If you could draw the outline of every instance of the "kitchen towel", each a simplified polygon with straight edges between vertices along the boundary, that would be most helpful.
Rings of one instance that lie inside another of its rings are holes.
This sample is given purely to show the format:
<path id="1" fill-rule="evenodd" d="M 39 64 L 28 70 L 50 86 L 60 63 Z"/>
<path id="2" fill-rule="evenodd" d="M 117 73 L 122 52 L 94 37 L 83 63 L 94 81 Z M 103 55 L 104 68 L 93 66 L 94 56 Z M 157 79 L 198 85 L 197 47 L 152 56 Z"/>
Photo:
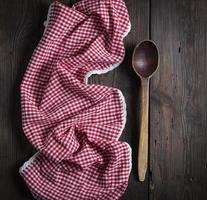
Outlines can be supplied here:
<path id="1" fill-rule="evenodd" d="M 82 0 L 70 7 L 58 2 L 53 2 L 50 7 L 44 33 L 32 56 L 21 84 L 21 102 L 23 131 L 30 142 L 37 150 L 36 154 L 20 168 L 20 173 L 26 184 L 36 199 L 47 200 L 115 200 L 120 198 L 126 189 L 131 168 L 131 151 L 128 143 L 117 141 L 124 128 L 126 119 L 126 107 L 123 95 L 118 89 L 101 85 L 87 84 L 88 77 L 95 73 L 104 73 L 118 66 L 123 59 L 125 51 L 124 50 L 123 39 L 129 31 L 130 25 L 129 17 L 125 4 L 122 0 Z"/>

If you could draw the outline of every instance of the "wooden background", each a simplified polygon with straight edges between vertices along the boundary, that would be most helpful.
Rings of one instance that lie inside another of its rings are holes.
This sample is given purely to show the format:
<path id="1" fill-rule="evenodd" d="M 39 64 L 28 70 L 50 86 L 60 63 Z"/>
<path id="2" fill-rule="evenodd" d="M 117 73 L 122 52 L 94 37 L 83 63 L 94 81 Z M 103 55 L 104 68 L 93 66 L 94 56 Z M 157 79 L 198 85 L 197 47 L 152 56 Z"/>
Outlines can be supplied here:
<path id="1" fill-rule="evenodd" d="M 206 94 L 207 82 L 207 0 L 126 0 L 132 24 L 132 30 L 125 40 L 126 56 L 120 67 L 109 73 L 99 76 L 92 76 L 90 82 L 113 86 L 121 89 L 126 99 L 128 113 L 127 124 L 121 139 L 128 142 L 131 146 L 133 151 L 133 165 L 128 188 L 121 200 L 207 200 L 207 118 L 206 114 L 207 100 Z M 18 168 L 35 152 L 22 133 L 19 95 L 19 87 L 29 59 L 44 30 L 43 22 L 46 18 L 48 6 L 52 2 L 48 0 L 0 0 L 0 200 L 29 200 L 33 199 L 18 173 Z M 157 43 L 160 53 L 160 68 L 151 82 L 150 121 L 150 163 L 147 177 L 145 182 L 141 183 L 137 181 L 136 165 L 138 132 L 139 93 L 139 81 L 131 69 L 131 59 L 133 48 L 138 41 L 149 38 L 153 39 Z M 72 0 L 63 1 L 69 5 L 76 2 Z"/>

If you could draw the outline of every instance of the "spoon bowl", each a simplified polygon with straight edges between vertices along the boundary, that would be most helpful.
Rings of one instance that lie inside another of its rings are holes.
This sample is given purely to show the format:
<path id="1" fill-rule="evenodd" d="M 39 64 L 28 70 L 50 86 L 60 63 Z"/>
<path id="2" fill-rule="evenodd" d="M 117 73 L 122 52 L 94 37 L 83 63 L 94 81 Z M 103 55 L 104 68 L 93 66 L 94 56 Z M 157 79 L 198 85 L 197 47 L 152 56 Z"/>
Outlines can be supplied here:
<path id="1" fill-rule="evenodd" d="M 146 40 L 141 42 L 135 47 L 132 58 L 132 65 L 134 70 L 141 80 L 140 101 L 140 123 L 138 151 L 138 164 L 137 162 L 138 168 L 138 177 L 140 181 L 144 181 L 145 179 L 145 175 L 147 170 L 148 156 L 148 123 L 149 101 L 149 81 L 150 79 L 158 68 L 158 60 L 159 56 L 157 47 L 156 47 L 155 43 L 149 40 Z"/>
<path id="2" fill-rule="evenodd" d="M 153 42 L 149 40 L 144 40 L 146 41 L 143 41 L 136 46 L 133 53 L 132 61 L 132 65 L 134 69 L 135 72 L 141 77 L 146 78 L 150 77 L 154 74 L 158 67 L 158 50 L 154 42 Z"/>

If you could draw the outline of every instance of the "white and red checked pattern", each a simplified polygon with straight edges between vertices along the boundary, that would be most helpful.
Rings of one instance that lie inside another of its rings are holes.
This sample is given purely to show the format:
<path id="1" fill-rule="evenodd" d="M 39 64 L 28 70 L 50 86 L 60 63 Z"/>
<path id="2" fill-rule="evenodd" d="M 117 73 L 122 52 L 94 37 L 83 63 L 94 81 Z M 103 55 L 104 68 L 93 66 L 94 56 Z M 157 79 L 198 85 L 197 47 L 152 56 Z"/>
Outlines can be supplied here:
<path id="1" fill-rule="evenodd" d="M 71 7 L 55 2 L 51 4 L 45 31 L 30 61 L 21 85 L 21 98 L 23 130 L 28 139 L 38 151 L 33 157 L 20 168 L 20 173 L 35 198 L 43 200 L 114 200 L 119 199 L 126 189 L 131 166 L 131 158 L 130 149 L 127 143 L 118 141 L 119 136 L 125 124 L 125 104 L 121 92 L 115 88 L 91 84 L 87 84 L 87 77 L 92 73 L 106 72 L 119 64 L 124 56 L 123 38 L 128 30 L 130 25 L 127 9 L 122 0 L 82 0 Z"/>

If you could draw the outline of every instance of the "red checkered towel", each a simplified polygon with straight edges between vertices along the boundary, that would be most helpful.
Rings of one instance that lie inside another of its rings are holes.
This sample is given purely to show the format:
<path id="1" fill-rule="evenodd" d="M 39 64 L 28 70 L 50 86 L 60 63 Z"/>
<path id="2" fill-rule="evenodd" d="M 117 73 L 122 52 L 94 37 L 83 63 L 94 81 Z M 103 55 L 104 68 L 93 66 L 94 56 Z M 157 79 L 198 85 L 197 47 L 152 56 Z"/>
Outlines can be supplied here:
<path id="1" fill-rule="evenodd" d="M 20 173 L 35 198 L 45 200 L 114 200 L 119 199 L 126 189 L 131 166 L 131 155 L 128 143 L 117 141 L 125 125 L 126 111 L 124 100 L 121 92 L 115 88 L 92 84 L 87 84 L 88 77 L 94 73 L 103 73 L 116 67 L 122 61 L 124 54 L 123 38 L 129 30 L 130 24 L 127 10 L 123 0 L 82 0 L 71 7 L 55 2 L 51 4 L 45 31 L 30 61 L 21 86 L 21 97 L 23 130 L 28 139 L 37 150 L 36 154 L 20 168 Z"/>

